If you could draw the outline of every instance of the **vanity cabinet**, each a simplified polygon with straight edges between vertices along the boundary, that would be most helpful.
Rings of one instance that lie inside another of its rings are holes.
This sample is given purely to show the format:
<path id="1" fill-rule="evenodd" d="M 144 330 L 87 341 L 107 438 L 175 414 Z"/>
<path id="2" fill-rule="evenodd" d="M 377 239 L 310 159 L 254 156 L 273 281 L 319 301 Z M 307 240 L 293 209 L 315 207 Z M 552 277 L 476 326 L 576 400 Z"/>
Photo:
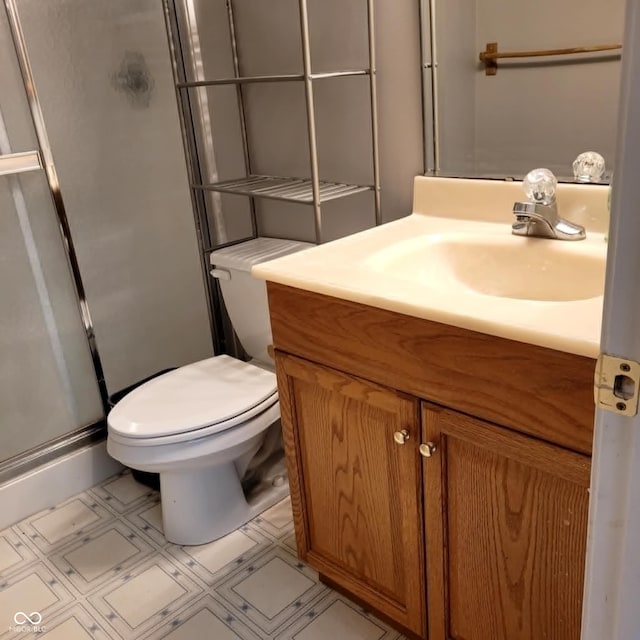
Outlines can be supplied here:
<path id="1" fill-rule="evenodd" d="M 270 312 L 298 552 L 328 583 L 341 588 L 415 636 L 432 640 L 579 640 L 593 414 L 593 360 L 465 330 L 269 282 Z"/>
<path id="2" fill-rule="evenodd" d="M 399 446 L 393 438 L 417 441 L 420 434 L 419 402 L 414 398 L 277 351 L 276 361 L 285 444 L 288 453 L 298 550 L 301 557 L 320 572 L 405 627 L 419 633 L 425 628 L 425 595 L 421 513 L 420 462 L 409 447 Z"/>
<path id="3" fill-rule="evenodd" d="M 422 415 L 425 441 L 437 443 L 437 450 L 423 465 L 429 620 L 429 638 L 441 640 L 539 640 L 544 638 L 579 640 L 588 512 L 589 458 L 489 424 L 456 412 L 425 404 Z"/>

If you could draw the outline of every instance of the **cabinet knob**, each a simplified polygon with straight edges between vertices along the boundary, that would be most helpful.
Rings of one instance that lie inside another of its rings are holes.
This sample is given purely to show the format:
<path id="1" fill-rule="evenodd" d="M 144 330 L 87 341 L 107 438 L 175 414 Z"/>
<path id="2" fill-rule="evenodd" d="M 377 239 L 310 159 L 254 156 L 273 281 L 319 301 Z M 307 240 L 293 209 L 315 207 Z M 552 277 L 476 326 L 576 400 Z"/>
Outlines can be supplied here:
<path id="1" fill-rule="evenodd" d="M 426 443 L 420 444 L 419 449 L 420 454 L 424 457 L 432 457 L 437 449 L 436 445 L 432 442 L 428 442 Z"/>
<path id="2" fill-rule="evenodd" d="M 408 430 L 404 429 L 400 431 L 396 431 L 394 434 L 394 439 L 396 443 L 400 445 L 404 445 L 409 438 L 410 436 Z"/>

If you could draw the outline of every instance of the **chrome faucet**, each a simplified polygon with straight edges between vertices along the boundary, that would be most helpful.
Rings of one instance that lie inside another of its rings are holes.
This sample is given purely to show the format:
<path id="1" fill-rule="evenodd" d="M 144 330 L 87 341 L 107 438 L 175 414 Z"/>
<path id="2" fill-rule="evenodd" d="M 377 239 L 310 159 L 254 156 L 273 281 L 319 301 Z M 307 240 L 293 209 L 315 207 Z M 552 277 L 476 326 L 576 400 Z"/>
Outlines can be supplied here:
<path id="1" fill-rule="evenodd" d="M 570 222 L 560 217 L 557 211 L 556 192 L 557 180 L 551 171 L 547 169 L 536 169 L 528 173 L 523 182 L 523 187 L 529 201 L 523 202 L 519 201 L 514 203 L 513 212 L 516 219 L 512 226 L 513 235 L 527 236 L 563 240 L 581 240 L 586 238 L 586 232 L 584 227 Z"/>

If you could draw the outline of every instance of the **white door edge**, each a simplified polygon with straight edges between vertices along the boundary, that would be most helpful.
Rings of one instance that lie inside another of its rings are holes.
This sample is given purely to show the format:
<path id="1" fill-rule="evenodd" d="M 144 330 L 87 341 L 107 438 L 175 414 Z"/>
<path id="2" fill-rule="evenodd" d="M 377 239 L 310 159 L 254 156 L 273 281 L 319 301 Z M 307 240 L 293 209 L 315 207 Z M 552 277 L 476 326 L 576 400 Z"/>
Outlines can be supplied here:
<path id="1" fill-rule="evenodd" d="M 640 640 L 640 415 L 626 417 L 598 409 L 596 413 L 590 503 L 589 526 L 582 629 L 582 640 Z M 621 83 L 616 160 L 612 196 L 612 222 L 610 231 L 601 348 L 603 353 L 640 361 L 640 0 L 627 0 Z"/>

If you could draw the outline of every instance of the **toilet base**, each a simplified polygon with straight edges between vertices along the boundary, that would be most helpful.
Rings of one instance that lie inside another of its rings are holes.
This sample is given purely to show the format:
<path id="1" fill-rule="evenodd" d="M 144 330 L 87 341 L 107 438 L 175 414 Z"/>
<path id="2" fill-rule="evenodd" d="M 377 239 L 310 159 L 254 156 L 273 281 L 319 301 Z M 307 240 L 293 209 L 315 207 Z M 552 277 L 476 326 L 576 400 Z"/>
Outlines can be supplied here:
<path id="1" fill-rule="evenodd" d="M 268 508 L 289 495 L 289 487 L 286 481 L 279 486 L 272 486 L 248 504 L 243 492 L 234 462 L 213 466 L 180 471 L 160 472 L 161 503 L 164 534 L 168 541 L 180 545 L 198 545 L 211 542 L 235 530 Z"/>

